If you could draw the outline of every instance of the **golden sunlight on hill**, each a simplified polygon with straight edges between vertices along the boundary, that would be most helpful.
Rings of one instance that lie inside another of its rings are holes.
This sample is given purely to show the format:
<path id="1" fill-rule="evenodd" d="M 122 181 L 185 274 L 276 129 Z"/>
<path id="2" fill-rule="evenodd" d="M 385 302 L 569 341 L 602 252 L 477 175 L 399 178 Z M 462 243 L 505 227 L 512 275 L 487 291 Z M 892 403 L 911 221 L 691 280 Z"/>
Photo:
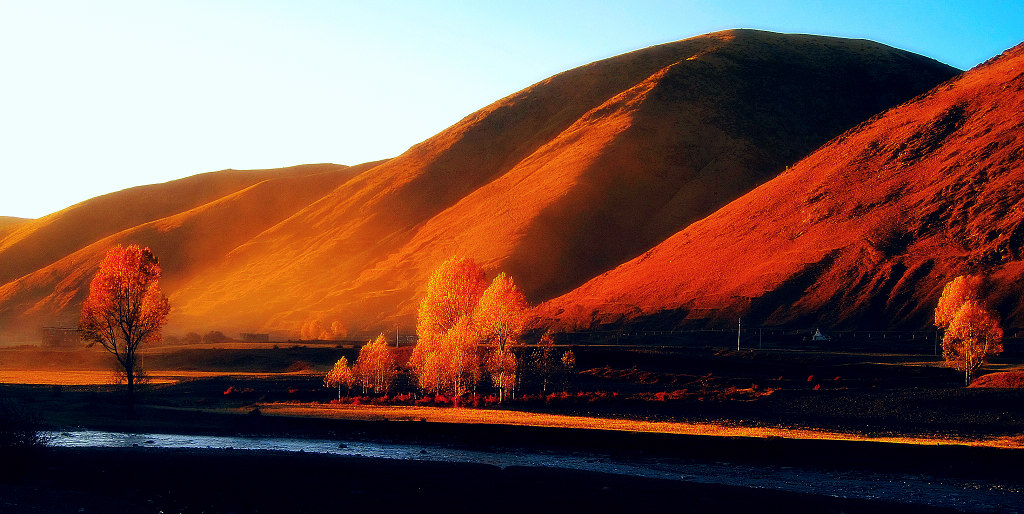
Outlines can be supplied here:
<path id="1" fill-rule="evenodd" d="M 1019 46 L 953 80 L 840 136 L 778 177 L 673 236 L 645 254 L 540 307 L 541 322 L 567 328 L 658 318 L 661 326 L 721 324 L 734 325 L 741 315 L 745 323 L 918 328 L 931 325 L 932 311 L 944 284 L 957 274 L 990 274 L 994 283 L 994 304 L 1011 327 L 1024 321 L 1024 305 L 1019 300 L 1019 287 L 1024 275 L 1024 222 L 1022 172 L 1024 120 L 1017 114 L 1024 111 L 1024 46 Z"/>
<path id="2" fill-rule="evenodd" d="M 323 164 L 254 172 L 221 172 L 113 193 L 18 226 L 0 242 L 0 332 L 34 333 L 41 325 L 74 324 L 87 281 L 106 246 L 130 242 L 151 247 L 164 266 L 162 284 L 173 304 L 167 331 L 297 332 L 313 318 L 343 322 L 354 333 L 411 328 L 411 319 L 430 270 L 452 256 L 472 257 L 490 273 L 509 271 L 534 303 L 567 291 L 641 253 L 772 177 L 841 131 L 956 74 L 957 70 L 927 58 L 868 41 L 736 29 L 647 48 L 566 71 L 493 103 L 392 160 L 351 168 Z"/>
<path id="3" fill-rule="evenodd" d="M 455 255 L 471 256 L 491 272 L 510 271 L 534 302 L 563 292 L 633 256 L 769 178 L 830 137 L 875 112 L 910 97 L 953 75 L 957 71 L 925 58 L 870 42 L 747 31 L 728 31 L 637 51 L 565 72 L 492 104 L 398 157 L 348 182 L 315 204 L 241 246 L 219 265 L 205 270 L 171 295 L 177 323 L 188 325 L 219 323 L 228 330 L 255 327 L 296 329 L 312 316 L 338 317 L 356 330 L 408 324 L 427 274 L 441 261 Z"/>

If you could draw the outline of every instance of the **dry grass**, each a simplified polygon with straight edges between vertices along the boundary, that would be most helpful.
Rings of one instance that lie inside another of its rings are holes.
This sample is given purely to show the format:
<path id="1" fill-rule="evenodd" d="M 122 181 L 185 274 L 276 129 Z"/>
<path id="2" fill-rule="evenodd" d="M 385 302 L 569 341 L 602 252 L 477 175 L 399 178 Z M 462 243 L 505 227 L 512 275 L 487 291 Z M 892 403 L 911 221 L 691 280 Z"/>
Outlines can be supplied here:
<path id="1" fill-rule="evenodd" d="M 950 444 L 1007 448 L 1024 448 L 1024 436 L 991 438 L 948 437 L 878 437 L 846 432 L 778 427 L 758 427 L 727 425 L 713 423 L 660 422 L 588 417 L 491 409 L 470 409 L 406 406 L 381 406 L 318 404 L 289 404 L 261 404 L 261 411 L 267 415 L 363 420 L 420 421 L 440 423 L 491 424 L 637 432 L 730 437 L 778 438 L 799 439 L 867 441 L 924 445 L 943 445 Z"/>
<path id="2" fill-rule="evenodd" d="M 107 385 L 117 383 L 114 372 L 110 371 L 82 370 L 0 370 L 0 383 L 11 384 L 42 385 Z M 222 376 L 237 376 L 249 378 L 264 378 L 285 375 L 294 376 L 311 374 L 309 372 L 279 373 L 251 373 L 204 371 L 147 371 L 146 381 L 151 384 L 166 384 L 180 382 L 184 380 L 210 378 Z"/>

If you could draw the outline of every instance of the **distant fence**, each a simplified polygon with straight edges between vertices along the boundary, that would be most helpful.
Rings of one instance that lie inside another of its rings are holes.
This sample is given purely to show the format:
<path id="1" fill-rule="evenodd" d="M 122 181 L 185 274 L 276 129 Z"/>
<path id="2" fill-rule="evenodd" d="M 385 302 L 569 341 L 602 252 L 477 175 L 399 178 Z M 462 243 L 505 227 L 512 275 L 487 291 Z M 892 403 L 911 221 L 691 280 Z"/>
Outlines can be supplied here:
<path id="1" fill-rule="evenodd" d="M 861 352 L 874 352 L 941 355 L 942 335 L 940 331 L 851 330 L 821 331 L 815 328 L 744 327 L 740 329 L 656 330 L 594 330 L 553 334 L 558 345 L 684 348 L 691 347 L 730 348 L 735 349 L 738 342 L 740 349 L 798 349 Z M 1006 354 L 1024 354 L 1024 329 L 1006 329 L 1003 343 Z"/>

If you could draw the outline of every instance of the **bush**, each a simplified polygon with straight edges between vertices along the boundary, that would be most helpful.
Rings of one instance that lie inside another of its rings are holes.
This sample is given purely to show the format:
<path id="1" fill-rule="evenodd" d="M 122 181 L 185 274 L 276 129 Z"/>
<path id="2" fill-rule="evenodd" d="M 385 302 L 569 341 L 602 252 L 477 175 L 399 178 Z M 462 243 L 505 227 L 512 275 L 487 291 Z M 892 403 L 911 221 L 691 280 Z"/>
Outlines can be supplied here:
<path id="1" fill-rule="evenodd" d="M 46 440 L 40 433 L 40 428 L 36 420 L 23 409 L 8 402 L 2 402 L 0 406 L 0 462 L 4 462 L 0 473 L 17 472 L 11 464 L 26 458 L 31 452 L 43 448 L 46 444 Z"/>

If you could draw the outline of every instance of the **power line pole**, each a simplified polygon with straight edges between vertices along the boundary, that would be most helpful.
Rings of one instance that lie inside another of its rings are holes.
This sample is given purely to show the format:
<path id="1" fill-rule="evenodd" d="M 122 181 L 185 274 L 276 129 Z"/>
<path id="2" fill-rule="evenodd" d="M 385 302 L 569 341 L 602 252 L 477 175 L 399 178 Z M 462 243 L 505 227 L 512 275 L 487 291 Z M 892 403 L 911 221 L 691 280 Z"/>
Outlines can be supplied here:
<path id="1" fill-rule="evenodd" d="M 740 351 L 741 334 L 742 326 L 742 320 L 740 319 L 738 320 L 737 341 L 737 351 Z"/>

